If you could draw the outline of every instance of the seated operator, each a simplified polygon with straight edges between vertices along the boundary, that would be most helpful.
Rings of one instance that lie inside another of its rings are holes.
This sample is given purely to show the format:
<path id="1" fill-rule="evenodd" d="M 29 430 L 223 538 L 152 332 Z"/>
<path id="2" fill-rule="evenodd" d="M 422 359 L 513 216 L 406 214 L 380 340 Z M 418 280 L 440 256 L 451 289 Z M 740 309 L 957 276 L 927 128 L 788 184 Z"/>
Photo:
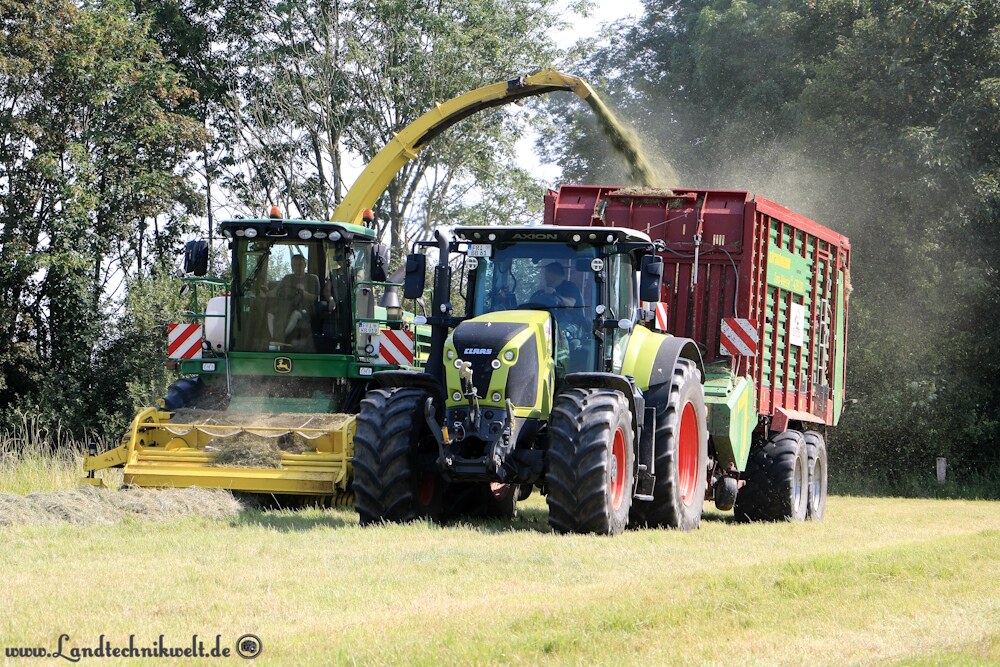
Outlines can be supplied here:
<path id="1" fill-rule="evenodd" d="M 320 299 L 320 281 L 316 275 L 306 273 L 306 258 L 300 254 L 295 254 L 291 260 L 292 272 L 281 279 L 276 290 L 276 302 L 272 304 L 274 312 L 270 321 L 272 333 L 282 342 L 287 342 L 292 333 L 309 322 L 313 305 Z M 275 322 L 280 329 L 274 330 Z M 284 323 L 283 331 L 280 327 Z"/>
<path id="2" fill-rule="evenodd" d="M 574 284 L 566 279 L 566 271 L 562 264 L 554 261 L 544 266 L 540 276 L 541 287 L 532 294 L 528 301 L 562 307 L 580 307 L 584 305 L 581 290 Z"/>

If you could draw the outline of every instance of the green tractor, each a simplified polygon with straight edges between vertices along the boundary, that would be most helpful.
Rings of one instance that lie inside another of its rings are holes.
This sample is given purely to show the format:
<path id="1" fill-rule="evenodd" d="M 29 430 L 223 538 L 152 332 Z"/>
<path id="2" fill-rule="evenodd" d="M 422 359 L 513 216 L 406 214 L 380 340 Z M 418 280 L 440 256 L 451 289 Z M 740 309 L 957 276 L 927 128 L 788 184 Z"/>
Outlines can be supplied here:
<path id="1" fill-rule="evenodd" d="M 559 533 L 618 534 L 628 525 L 661 526 L 689 530 L 700 526 L 709 466 L 701 352 L 692 340 L 657 333 L 643 325 L 655 316 L 640 303 L 659 300 L 664 265 L 648 235 L 630 229 L 548 226 L 456 227 L 453 236 L 438 230 L 435 241 L 417 245 L 437 247 L 432 313 L 425 318 L 431 329 L 430 354 L 423 370 L 378 371 L 361 405 L 354 442 L 354 487 L 356 507 L 362 524 L 409 521 L 421 517 L 443 519 L 459 514 L 513 517 L 517 503 L 537 487 L 547 498 L 550 526 Z M 415 299 L 424 293 L 427 255 L 416 253 L 407 257 L 404 296 Z M 452 271 L 459 270 L 464 314 L 454 313 Z"/>

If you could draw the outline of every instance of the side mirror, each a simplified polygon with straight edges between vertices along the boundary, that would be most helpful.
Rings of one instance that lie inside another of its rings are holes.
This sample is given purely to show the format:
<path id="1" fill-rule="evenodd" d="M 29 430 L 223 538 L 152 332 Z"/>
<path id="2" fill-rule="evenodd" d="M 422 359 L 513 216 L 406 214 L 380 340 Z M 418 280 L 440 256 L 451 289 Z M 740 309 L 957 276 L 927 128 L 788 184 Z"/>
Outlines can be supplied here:
<path id="1" fill-rule="evenodd" d="M 422 254 L 411 254 L 406 257 L 405 274 L 403 292 L 404 298 L 409 299 L 415 299 L 422 296 L 425 288 L 426 272 L 426 255 Z"/>
<path id="2" fill-rule="evenodd" d="M 385 282 L 387 279 L 387 274 L 389 262 L 389 249 L 385 244 L 379 243 L 372 248 L 372 271 L 371 269 L 372 280 L 376 282 Z"/>
<path id="3" fill-rule="evenodd" d="M 640 266 L 639 285 L 639 299 L 643 301 L 655 302 L 660 301 L 663 278 L 663 262 L 662 258 L 656 255 L 644 255 L 641 260 Z"/>
<path id="4" fill-rule="evenodd" d="M 208 262 L 209 254 L 207 241 L 203 240 L 193 240 L 185 243 L 183 254 L 183 272 L 186 274 L 192 274 L 199 277 L 206 275 L 208 268 Z"/>

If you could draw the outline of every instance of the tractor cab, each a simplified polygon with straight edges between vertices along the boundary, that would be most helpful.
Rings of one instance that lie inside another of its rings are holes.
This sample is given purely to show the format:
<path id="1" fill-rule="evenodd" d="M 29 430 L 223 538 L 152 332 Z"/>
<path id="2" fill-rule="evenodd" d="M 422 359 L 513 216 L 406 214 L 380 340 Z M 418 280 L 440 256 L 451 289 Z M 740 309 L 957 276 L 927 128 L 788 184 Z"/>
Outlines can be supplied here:
<path id="1" fill-rule="evenodd" d="M 345 223 L 273 218 L 225 220 L 220 226 L 221 234 L 228 240 L 231 252 L 231 279 L 227 281 L 204 277 L 207 270 L 207 248 L 203 242 L 190 242 L 185 262 L 186 282 L 191 296 L 188 318 L 203 324 L 202 350 L 196 355 L 179 358 L 180 371 L 202 376 L 226 374 L 228 393 L 238 399 L 241 394 L 258 394 L 263 384 L 289 384 L 285 379 L 298 378 L 294 385 L 267 388 L 266 394 L 289 398 L 299 392 L 311 396 L 333 379 L 338 381 L 334 394 L 347 387 L 343 381 L 364 379 L 380 366 L 413 364 L 414 328 L 411 314 L 404 314 L 398 302 L 398 283 L 386 282 L 387 249 L 376 241 L 372 228 Z M 398 332 L 393 339 L 405 348 L 390 358 L 380 352 L 380 339 L 386 330 Z"/>
<path id="2" fill-rule="evenodd" d="M 508 311 L 537 311 L 547 313 L 551 318 L 549 327 L 557 380 L 570 373 L 599 371 L 619 372 L 624 361 L 624 352 L 629 334 L 648 314 L 640 308 L 637 275 L 641 268 L 640 281 L 647 286 L 644 300 L 659 300 L 660 273 L 651 241 L 643 233 L 622 229 L 510 227 L 488 228 L 461 227 L 455 230 L 455 250 L 465 254 L 469 280 L 466 317 L 471 318 Z"/>
<path id="3" fill-rule="evenodd" d="M 235 220 L 222 223 L 222 233 L 233 240 L 232 329 L 231 350 L 239 352 L 271 352 L 317 354 L 352 354 L 354 336 L 353 285 L 372 282 L 373 267 L 385 278 L 377 248 L 370 234 L 350 230 L 344 225 L 306 221 L 284 221 L 281 235 L 272 233 L 269 225 L 261 229 L 261 221 Z M 361 298 L 361 317 L 374 318 L 374 300 Z"/>

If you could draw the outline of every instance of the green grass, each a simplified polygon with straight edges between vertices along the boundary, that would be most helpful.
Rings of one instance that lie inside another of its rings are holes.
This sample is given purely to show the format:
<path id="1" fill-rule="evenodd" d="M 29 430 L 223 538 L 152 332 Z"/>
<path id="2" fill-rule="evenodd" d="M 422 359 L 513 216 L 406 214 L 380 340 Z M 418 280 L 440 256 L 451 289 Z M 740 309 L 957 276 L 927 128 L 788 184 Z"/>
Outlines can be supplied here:
<path id="1" fill-rule="evenodd" d="M 514 523 L 476 522 L 442 527 L 423 523 L 362 529 L 352 510 L 250 511 L 226 522 L 193 517 L 160 522 L 134 521 L 108 526 L 35 525 L 0 528 L 0 646 L 53 646 L 62 632 L 78 647 L 93 644 L 100 635 L 121 644 L 133 633 L 140 644 L 164 634 L 167 643 L 186 645 L 195 632 L 205 639 L 221 634 L 225 645 L 247 631 L 261 636 L 265 650 L 256 663 L 281 665 L 374 664 L 785 664 L 1000 665 L 1000 503 L 985 501 L 832 497 L 823 523 L 737 525 L 722 514 L 709 512 L 700 530 L 689 534 L 641 529 L 615 538 L 553 535 L 547 529 L 544 500 L 533 495 Z M 44 456 L 21 473 L 4 466 L 0 491 L 73 478 L 69 471 L 46 472 Z"/>
<path id="2" fill-rule="evenodd" d="M 425 524 L 361 529 L 352 511 L 250 512 L 228 523 L 191 518 L 165 523 L 138 522 L 95 528 L 32 526 L 0 529 L 5 548 L 0 553 L 0 645 L 51 645 L 65 631 L 79 646 L 103 634 L 120 642 L 132 633 L 150 641 L 160 634 L 183 645 L 193 633 L 231 640 L 247 631 L 262 637 L 264 664 L 397 663 L 465 663 L 740 664 L 994 664 L 1000 661 L 1000 514 L 990 502 L 867 499 L 832 497 L 827 521 L 820 524 L 735 525 L 712 513 L 699 532 L 633 531 L 615 539 L 549 534 L 543 504 L 533 497 L 514 524 L 482 523 L 441 527 Z"/>

